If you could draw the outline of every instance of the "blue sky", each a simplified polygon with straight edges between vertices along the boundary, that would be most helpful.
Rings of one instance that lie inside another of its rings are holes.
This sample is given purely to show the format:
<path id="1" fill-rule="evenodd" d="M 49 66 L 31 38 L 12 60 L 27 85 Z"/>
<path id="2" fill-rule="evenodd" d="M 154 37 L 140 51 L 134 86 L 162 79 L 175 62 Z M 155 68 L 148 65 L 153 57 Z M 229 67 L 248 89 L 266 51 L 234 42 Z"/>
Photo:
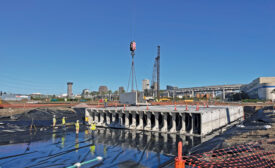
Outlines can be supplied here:
<path id="1" fill-rule="evenodd" d="M 271 0 L 236 0 L 226 1 L 216 0 L 208 1 L 200 0 L 196 1 L 138 0 L 108 0 L 84 0 L 80 1 L 66 0 L 49 0 L 45 1 L 29 0 L 1 0 L 0 5 L 0 90 L 19 93 L 30 93 L 37 92 L 51 94 L 66 93 L 66 81 L 74 81 L 73 92 L 79 94 L 84 87 L 96 91 L 100 85 L 107 85 L 110 89 L 115 90 L 120 86 L 127 87 L 130 70 L 131 60 L 129 46 L 130 40 L 136 40 L 137 48 L 135 59 L 138 84 L 140 90 L 142 79 L 147 78 L 151 80 L 154 60 L 157 53 L 157 45 L 161 45 L 161 88 L 164 89 L 168 85 L 183 87 L 203 86 L 209 85 L 247 83 L 260 76 L 274 76 L 275 68 L 275 1 Z"/>

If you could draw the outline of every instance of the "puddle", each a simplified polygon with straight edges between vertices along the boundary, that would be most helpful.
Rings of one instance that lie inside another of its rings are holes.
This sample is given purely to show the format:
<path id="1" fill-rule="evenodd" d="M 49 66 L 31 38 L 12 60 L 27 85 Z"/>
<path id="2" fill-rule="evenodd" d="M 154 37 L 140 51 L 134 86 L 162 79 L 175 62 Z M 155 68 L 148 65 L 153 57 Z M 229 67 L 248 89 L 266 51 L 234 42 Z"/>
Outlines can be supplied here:
<path id="1" fill-rule="evenodd" d="M 29 167 L 33 168 L 44 167 L 68 167 L 78 162 L 82 162 L 93 159 L 98 156 L 102 156 L 104 160 L 94 162 L 81 166 L 81 168 L 96 167 L 116 167 L 120 168 L 127 167 L 157 167 L 167 161 L 174 158 L 177 152 L 177 142 L 181 140 L 184 145 L 183 150 L 186 154 L 192 147 L 201 143 L 201 139 L 198 137 L 189 137 L 172 134 L 164 134 L 149 132 L 126 130 L 116 129 L 100 128 L 95 131 L 83 130 L 77 137 L 72 129 L 65 131 L 61 129 L 56 130 L 52 130 L 21 136 L 11 136 L 5 141 L 11 143 L 0 146 L 0 168 L 21 167 Z M 21 138 L 28 135 L 29 139 Z"/>

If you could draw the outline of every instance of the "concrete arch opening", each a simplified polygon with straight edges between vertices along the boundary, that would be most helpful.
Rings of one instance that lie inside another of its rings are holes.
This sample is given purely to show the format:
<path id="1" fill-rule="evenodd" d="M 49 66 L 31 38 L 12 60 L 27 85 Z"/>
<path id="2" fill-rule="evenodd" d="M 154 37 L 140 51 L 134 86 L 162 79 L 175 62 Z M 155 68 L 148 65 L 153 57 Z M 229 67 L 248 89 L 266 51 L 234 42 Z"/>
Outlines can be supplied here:
<path id="1" fill-rule="evenodd" d="M 200 114 L 193 114 L 194 119 L 193 120 L 194 124 L 193 122 L 193 127 L 194 129 L 193 130 L 195 134 L 201 134 L 201 118 Z"/>
<path id="2" fill-rule="evenodd" d="M 154 114 L 151 114 L 151 128 L 152 128 L 156 125 L 156 121 L 155 116 Z"/>
<path id="3" fill-rule="evenodd" d="M 109 116 L 110 116 L 110 121 L 111 123 L 114 122 L 113 119 L 113 114 L 111 112 Z"/>
<path id="4" fill-rule="evenodd" d="M 95 118 L 95 113 L 92 113 L 92 119 L 94 122 Z"/>
<path id="5" fill-rule="evenodd" d="M 168 129 L 169 131 L 172 127 L 172 117 L 169 113 L 165 114 L 167 115 L 167 123 Z"/>
<path id="6" fill-rule="evenodd" d="M 122 117 L 122 123 L 124 126 L 126 121 L 125 116 L 126 116 L 123 112 Z"/>
<path id="7" fill-rule="evenodd" d="M 178 112 L 176 115 L 176 130 L 179 131 L 181 130 L 182 126 L 182 117 Z"/>
<path id="8" fill-rule="evenodd" d="M 145 113 L 143 116 L 143 125 L 146 126 L 147 124 L 147 115 Z"/>
<path id="9" fill-rule="evenodd" d="M 119 121 L 119 114 L 117 112 L 115 115 L 115 122 L 118 123 Z"/>
<path id="10" fill-rule="evenodd" d="M 107 121 L 107 114 L 105 112 L 103 115 L 103 122 L 106 123 Z"/>
<path id="11" fill-rule="evenodd" d="M 160 112 L 159 115 L 159 120 L 158 118 L 159 126 L 160 130 L 162 128 L 164 123 L 163 120 L 163 116 Z"/>
<path id="12" fill-rule="evenodd" d="M 96 114 L 98 118 L 98 122 L 101 121 L 101 116 L 99 111 L 97 114 Z"/>
<path id="13" fill-rule="evenodd" d="M 133 122 L 132 116 L 131 112 L 130 114 L 129 112 L 129 125 L 132 125 L 132 120 Z"/>
<path id="14" fill-rule="evenodd" d="M 140 116 L 137 112 L 136 114 L 136 125 L 137 127 L 140 123 L 139 118 L 140 120 Z"/>

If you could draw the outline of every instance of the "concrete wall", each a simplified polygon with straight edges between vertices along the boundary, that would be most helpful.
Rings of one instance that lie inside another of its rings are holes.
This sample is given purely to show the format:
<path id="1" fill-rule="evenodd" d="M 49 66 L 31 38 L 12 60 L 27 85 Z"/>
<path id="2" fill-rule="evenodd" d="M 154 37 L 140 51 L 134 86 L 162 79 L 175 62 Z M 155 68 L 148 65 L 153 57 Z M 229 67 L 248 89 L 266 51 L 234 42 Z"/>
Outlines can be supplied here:
<path id="1" fill-rule="evenodd" d="M 135 105 L 137 102 L 137 92 L 130 92 L 126 93 L 120 94 L 119 98 L 119 102 L 122 104 L 128 104 L 132 105 L 130 104 Z"/>
<path id="2" fill-rule="evenodd" d="M 237 120 L 243 121 L 244 114 L 243 107 L 228 107 L 224 109 L 215 109 L 212 111 L 208 111 L 204 113 L 201 114 L 202 119 L 201 120 L 201 126 L 202 124 L 201 133 L 204 135 L 209 133 L 217 129 L 225 126 Z"/>
<path id="3" fill-rule="evenodd" d="M 130 92 L 126 93 L 120 94 L 119 98 L 119 102 L 122 104 L 136 105 L 140 103 L 145 103 L 144 96 L 143 92 Z"/>

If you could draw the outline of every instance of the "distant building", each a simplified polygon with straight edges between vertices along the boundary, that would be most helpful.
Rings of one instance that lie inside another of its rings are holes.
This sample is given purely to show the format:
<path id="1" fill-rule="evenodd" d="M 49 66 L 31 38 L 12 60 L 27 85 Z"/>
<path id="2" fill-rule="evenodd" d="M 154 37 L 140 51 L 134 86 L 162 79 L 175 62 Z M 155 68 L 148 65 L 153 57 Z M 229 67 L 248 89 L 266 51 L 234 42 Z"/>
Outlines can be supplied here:
<path id="1" fill-rule="evenodd" d="M 72 98 L 73 97 L 72 88 L 73 82 L 67 82 L 67 94 L 68 98 Z"/>
<path id="2" fill-rule="evenodd" d="M 0 96 L 1 101 L 2 100 L 9 101 L 19 101 L 26 100 L 30 100 L 30 96 L 26 95 L 16 94 L 2 94 L 2 96 Z"/>
<path id="3" fill-rule="evenodd" d="M 99 89 L 99 93 L 102 94 L 109 92 L 108 91 L 108 87 L 106 86 L 100 86 Z"/>
<path id="4" fill-rule="evenodd" d="M 125 92 L 124 87 L 120 86 L 122 87 L 119 87 L 119 94 L 121 94 Z"/>
<path id="5" fill-rule="evenodd" d="M 245 92 L 251 98 L 266 100 L 270 100 L 275 101 L 275 77 L 260 77 L 254 80 L 250 83 L 241 87 L 241 91 Z"/>
<path id="6" fill-rule="evenodd" d="M 68 97 L 68 94 L 67 93 L 64 93 L 58 96 L 56 96 L 60 98 L 64 98 Z"/>
<path id="7" fill-rule="evenodd" d="M 33 93 L 29 95 L 32 97 L 30 98 L 35 99 L 45 99 L 51 97 L 49 95 L 45 95 L 40 93 Z"/>
<path id="8" fill-rule="evenodd" d="M 148 79 L 144 79 L 142 82 L 142 90 L 144 91 L 145 90 L 149 90 L 150 88 L 150 81 Z"/>
<path id="9" fill-rule="evenodd" d="M 91 91 L 88 89 L 84 89 L 81 94 L 81 98 L 82 97 L 86 99 L 91 98 Z"/>

